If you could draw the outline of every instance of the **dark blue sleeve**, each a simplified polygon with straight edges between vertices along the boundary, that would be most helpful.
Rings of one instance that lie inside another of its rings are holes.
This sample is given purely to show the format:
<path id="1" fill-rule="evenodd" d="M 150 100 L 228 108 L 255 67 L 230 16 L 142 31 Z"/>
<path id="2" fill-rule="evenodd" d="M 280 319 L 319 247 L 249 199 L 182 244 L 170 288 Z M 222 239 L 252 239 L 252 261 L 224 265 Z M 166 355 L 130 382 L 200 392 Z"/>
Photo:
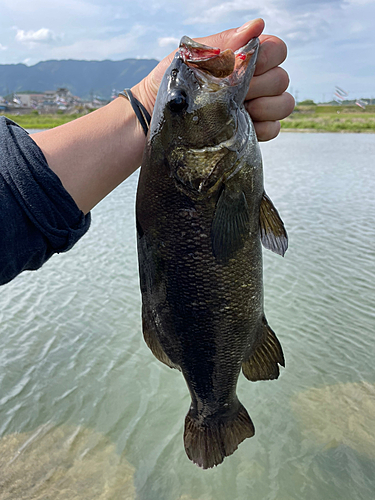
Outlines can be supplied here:
<path id="1" fill-rule="evenodd" d="M 90 224 L 90 213 L 85 216 L 65 189 L 57 175 L 50 169 L 42 152 L 35 142 L 30 138 L 26 131 L 7 118 L 0 116 L 0 284 L 7 283 L 24 270 L 35 270 L 42 266 L 53 254 L 67 251 L 85 234 Z"/>

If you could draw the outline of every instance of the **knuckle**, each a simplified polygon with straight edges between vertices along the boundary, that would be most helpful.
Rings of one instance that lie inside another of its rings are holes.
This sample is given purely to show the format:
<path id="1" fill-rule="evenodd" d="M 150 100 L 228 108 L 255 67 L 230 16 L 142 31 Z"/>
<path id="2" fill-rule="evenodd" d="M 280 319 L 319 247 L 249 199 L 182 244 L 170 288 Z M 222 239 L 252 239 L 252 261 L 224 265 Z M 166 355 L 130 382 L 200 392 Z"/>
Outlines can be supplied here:
<path id="1" fill-rule="evenodd" d="M 262 119 L 264 116 L 266 109 L 265 109 L 267 102 L 268 101 L 261 97 L 254 99 L 248 103 L 247 104 L 247 110 L 252 118 L 252 119 L 257 120 L 263 121 Z"/>
<path id="2" fill-rule="evenodd" d="M 255 74 L 260 74 L 265 70 L 263 69 L 268 67 L 268 54 L 267 47 L 264 42 L 263 46 L 261 43 L 259 50 L 256 66 L 256 69 Z"/>
<path id="3" fill-rule="evenodd" d="M 268 141 L 275 138 L 279 134 L 280 130 L 280 121 L 268 121 L 264 122 L 254 123 L 255 128 L 257 136 L 259 141 L 262 142 Z"/>
<path id="4" fill-rule="evenodd" d="M 281 94 L 286 91 L 289 85 L 290 81 L 288 73 L 282 68 L 278 66 L 277 70 L 278 88 L 278 93 Z"/>
<path id="5" fill-rule="evenodd" d="M 280 47 L 280 53 L 282 58 L 282 62 L 284 62 L 287 57 L 287 46 L 286 44 L 283 40 L 279 39 Z"/>
<path id="6" fill-rule="evenodd" d="M 286 92 L 285 91 L 285 96 L 286 96 L 289 113 L 290 114 L 293 110 L 295 106 L 295 100 L 293 96 L 290 93 Z"/>
<path id="7" fill-rule="evenodd" d="M 215 44 L 221 48 L 224 47 L 226 47 L 228 43 L 228 35 L 227 31 L 224 31 L 217 34 L 216 33 L 215 40 Z"/>
<path id="8" fill-rule="evenodd" d="M 258 62 L 257 69 L 256 73 L 259 74 L 276 67 L 283 63 L 285 61 L 287 54 L 287 47 L 284 41 L 277 37 L 273 36 L 269 36 L 261 43 L 258 58 Z"/>

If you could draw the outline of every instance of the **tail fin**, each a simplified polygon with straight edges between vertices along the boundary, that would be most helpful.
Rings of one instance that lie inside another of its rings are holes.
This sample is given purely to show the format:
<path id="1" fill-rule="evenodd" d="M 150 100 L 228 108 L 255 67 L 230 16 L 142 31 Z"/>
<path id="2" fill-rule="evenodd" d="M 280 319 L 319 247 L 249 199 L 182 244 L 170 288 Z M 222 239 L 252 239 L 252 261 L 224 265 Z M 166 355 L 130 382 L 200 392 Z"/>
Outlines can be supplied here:
<path id="1" fill-rule="evenodd" d="M 242 404 L 238 401 L 238 410 L 229 417 L 225 416 L 219 417 L 215 419 L 211 418 L 202 422 L 193 417 L 192 410 L 190 410 L 186 417 L 185 422 L 184 441 L 186 453 L 189 459 L 204 469 L 210 468 L 223 462 L 224 458 L 230 455 L 237 449 L 239 444 L 245 439 L 253 436 L 255 431 L 253 424 L 246 410 Z"/>

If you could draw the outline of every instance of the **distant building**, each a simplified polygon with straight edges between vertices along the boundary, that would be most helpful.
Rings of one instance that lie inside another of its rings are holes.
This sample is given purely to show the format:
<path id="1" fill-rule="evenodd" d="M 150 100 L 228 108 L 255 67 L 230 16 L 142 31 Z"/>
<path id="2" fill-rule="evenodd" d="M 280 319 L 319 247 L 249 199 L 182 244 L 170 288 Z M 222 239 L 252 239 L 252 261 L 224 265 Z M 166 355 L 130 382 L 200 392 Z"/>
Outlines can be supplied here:
<path id="1" fill-rule="evenodd" d="M 21 107 L 27 107 L 39 110 L 39 109 L 43 110 L 45 108 L 51 108 L 52 112 L 54 107 L 55 110 L 60 109 L 64 110 L 82 104 L 82 100 L 78 96 L 73 96 L 67 88 L 59 88 L 56 90 L 48 90 L 41 93 L 20 93 L 14 96 L 13 103 Z"/>
<path id="2" fill-rule="evenodd" d="M 30 113 L 35 110 L 43 114 L 61 112 L 74 112 L 88 110 L 101 107 L 107 104 L 109 101 L 98 96 L 91 96 L 91 100 L 85 101 L 79 97 L 74 95 L 66 88 L 61 87 L 54 90 L 49 90 L 39 93 L 26 92 L 18 93 L 13 93 L 8 102 L 0 100 L 0 112 L 6 111 L 11 113 L 22 114 Z"/>
<path id="3" fill-rule="evenodd" d="M 32 107 L 36 107 L 36 105 L 44 100 L 44 94 L 29 94 L 25 93 L 27 94 L 17 94 L 18 99 L 21 103 L 22 106 Z"/>

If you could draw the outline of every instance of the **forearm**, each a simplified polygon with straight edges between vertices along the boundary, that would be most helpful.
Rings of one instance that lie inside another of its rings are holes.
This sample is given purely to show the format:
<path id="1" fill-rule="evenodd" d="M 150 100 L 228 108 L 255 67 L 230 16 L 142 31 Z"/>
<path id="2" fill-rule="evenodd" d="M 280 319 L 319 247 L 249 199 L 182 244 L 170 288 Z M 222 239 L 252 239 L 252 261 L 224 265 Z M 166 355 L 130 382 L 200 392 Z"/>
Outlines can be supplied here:
<path id="1" fill-rule="evenodd" d="M 90 224 L 90 214 L 84 216 L 52 170 L 48 166 L 40 149 L 23 129 L 4 117 L 0 117 L 0 235 L 0 284 L 7 283 L 24 270 L 36 270 L 54 254 L 67 251 L 85 234 Z"/>
<path id="2" fill-rule="evenodd" d="M 84 213 L 88 213 L 94 206 L 140 166 L 145 142 L 145 136 L 130 104 L 126 99 L 119 97 L 106 106 L 85 116 L 59 127 L 32 135 L 31 136 L 43 152 L 50 168 L 57 174 L 65 188 L 75 201 L 78 206 Z"/>

